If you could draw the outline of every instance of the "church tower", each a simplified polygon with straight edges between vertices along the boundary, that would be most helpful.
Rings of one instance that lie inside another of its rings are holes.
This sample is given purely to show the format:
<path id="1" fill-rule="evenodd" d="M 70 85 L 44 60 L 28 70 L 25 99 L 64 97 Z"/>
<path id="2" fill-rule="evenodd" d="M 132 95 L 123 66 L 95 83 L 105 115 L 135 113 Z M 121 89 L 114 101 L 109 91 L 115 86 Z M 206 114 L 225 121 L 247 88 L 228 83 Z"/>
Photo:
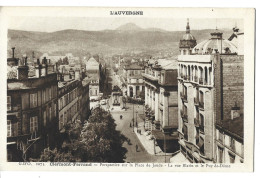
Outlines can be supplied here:
<path id="1" fill-rule="evenodd" d="M 192 51 L 193 48 L 197 45 L 195 37 L 193 37 L 193 36 L 190 32 L 189 19 L 187 19 L 186 31 L 186 35 L 185 33 L 180 41 L 179 46 L 180 54 L 183 55 L 190 55 Z"/>

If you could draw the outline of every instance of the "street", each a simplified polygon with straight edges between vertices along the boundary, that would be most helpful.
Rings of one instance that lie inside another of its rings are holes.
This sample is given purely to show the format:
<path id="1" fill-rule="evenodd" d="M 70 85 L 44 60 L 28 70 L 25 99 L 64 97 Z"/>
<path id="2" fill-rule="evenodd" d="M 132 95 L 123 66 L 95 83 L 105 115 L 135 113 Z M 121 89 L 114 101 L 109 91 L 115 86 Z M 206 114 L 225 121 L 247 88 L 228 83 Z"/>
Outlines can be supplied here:
<path id="1" fill-rule="evenodd" d="M 152 155 L 148 153 L 142 145 L 135 133 L 133 131 L 133 127 L 130 127 L 130 122 L 132 126 L 133 111 L 132 104 L 127 103 L 127 108 L 129 108 L 125 111 L 111 111 L 111 113 L 117 125 L 117 130 L 119 130 L 128 138 L 129 138 L 132 144 L 130 146 L 129 144 L 125 142 L 123 146 L 128 150 L 126 157 L 125 162 L 146 163 L 144 162 L 164 163 L 165 161 L 165 157 L 162 155 Z M 135 113 L 135 122 L 136 120 L 136 111 L 141 114 L 143 113 L 143 106 L 141 105 L 135 105 L 135 109 L 134 107 Z M 166 160 L 168 162 L 171 157 L 172 156 L 166 156 Z M 139 119 L 137 123 L 143 122 L 143 121 Z M 138 146 L 138 150 L 136 153 L 136 144 Z M 120 115 L 124 118 L 120 120 Z"/>

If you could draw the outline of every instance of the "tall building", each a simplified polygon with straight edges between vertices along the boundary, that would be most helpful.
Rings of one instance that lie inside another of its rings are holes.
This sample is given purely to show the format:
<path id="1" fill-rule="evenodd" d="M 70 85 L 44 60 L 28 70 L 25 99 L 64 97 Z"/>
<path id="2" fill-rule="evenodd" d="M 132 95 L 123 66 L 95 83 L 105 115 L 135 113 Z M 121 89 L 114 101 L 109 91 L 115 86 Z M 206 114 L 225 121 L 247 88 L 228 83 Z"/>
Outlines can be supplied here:
<path id="1" fill-rule="evenodd" d="M 178 131 L 177 133 L 178 125 L 178 119 L 177 115 L 178 109 L 178 93 L 177 70 L 177 66 L 175 61 L 169 60 L 159 59 L 159 60 L 148 64 L 145 68 L 145 72 L 143 75 L 145 83 L 145 129 L 150 131 L 156 141 L 163 151 L 170 152 L 174 152 L 179 149 L 178 140 Z"/>
<path id="2" fill-rule="evenodd" d="M 57 74 L 52 71 L 48 70 L 48 63 L 45 57 L 41 64 L 39 59 L 35 67 L 35 74 L 32 78 L 28 76 L 29 70 L 27 63 L 27 57 L 24 57 L 18 60 L 19 62 L 18 66 L 8 66 L 7 81 L 7 161 L 24 161 L 31 157 L 37 157 L 45 147 L 53 148 L 55 145 L 55 141 L 58 123 L 57 120 L 57 82 Z"/>
<path id="3" fill-rule="evenodd" d="M 100 66 L 99 62 L 97 62 L 92 56 L 86 63 L 86 72 L 87 78 L 90 82 L 89 91 L 90 100 L 94 99 L 98 99 L 99 98 L 100 86 Z"/>
<path id="4" fill-rule="evenodd" d="M 230 114 L 232 111 L 232 107 L 238 104 L 241 110 L 238 112 L 243 112 L 243 77 L 239 79 L 235 77 L 243 75 L 243 55 L 238 55 L 237 46 L 230 41 L 222 38 L 222 34 L 218 29 L 211 33 L 211 38 L 200 43 L 194 47 L 195 42 L 195 38 L 189 33 L 190 38 L 185 38 L 189 29 L 189 23 L 187 23 L 186 34 L 180 41 L 180 54 L 178 57 L 178 102 L 179 110 L 178 114 L 179 124 L 179 140 L 181 152 L 192 162 L 200 162 L 204 163 L 209 162 L 216 162 L 215 140 L 216 136 L 215 125 L 217 120 L 222 120 L 231 119 Z M 188 44 L 187 48 L 183 48 L 183 43 Z"/>
<path id="5" fill-rule="evenodd" d="M 59 98 L 58 101 L 59 121 L 59 131 L 64 133 L 66 124 L 72 123 L 79 119 L 81 119 L 80 111 L 81 106 L 80 99 L 80 93 L 81 81 L 77 80 L 70 80 L 72 81 L 63 82 L 59 82 L 58 86 L 59 86 L 58 94 Z"/>
<path id="6" fill-rule="evenodd" d="M 216 66 L 216 90 L 217 94 L 215 96 L 216 102 L 216 123 L 215 150 L 215 162 L 222 163 L 243 163 L 244 161 L 244 97 L 244 57 L 243 44 L 244 32 L 239 32 L 239 28 L 233 28 L 234 32 L 229 39 L 230 41 L 234 41 L 234 44 L 237 44 L 237 51 L 238 55 L 232 55 L 234 56 L 226 55 L 221 57 L 219 62 Z"/>
<path id="7" fill-rule="evenodd" d="M 141 92 L 143 91 L 144 93 L 144 89 L 143 78 L 142 74 L 144 71 L 144 67 L 140 66 L 135 63 L 124 67 L 124 72 L 125 70 L 127 81 L 127 96 L 137 98 L 135 97 L 139 97 Z"/>

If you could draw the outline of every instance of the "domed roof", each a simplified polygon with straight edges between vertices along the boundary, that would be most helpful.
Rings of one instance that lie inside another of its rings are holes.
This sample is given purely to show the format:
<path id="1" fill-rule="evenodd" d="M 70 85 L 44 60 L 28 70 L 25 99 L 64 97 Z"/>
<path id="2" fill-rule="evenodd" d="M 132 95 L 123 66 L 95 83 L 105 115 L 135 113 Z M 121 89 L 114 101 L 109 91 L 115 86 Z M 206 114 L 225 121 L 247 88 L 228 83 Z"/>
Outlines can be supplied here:
<path id="1" fill-rule="evenodd" d="M 222 38 L 222 33 L 218 31 L 214 31 L 216 32 L 211 33 L 211 39 L 202 41 L 202 42 L 198 44 L 193 48 L 192 53 L 197 54 L 213 54 L 217 52 L 226 53 L 237 53 L 237 46 L 235 45 L 230 41 L 226 40 Z"/>
<path id="2" fill-rule="evenodd" d="M 188 33 L 187 33 L 185 34 L 184 34 L 181 40 L 196 40 L 194 36 L 192 34 Z"/>

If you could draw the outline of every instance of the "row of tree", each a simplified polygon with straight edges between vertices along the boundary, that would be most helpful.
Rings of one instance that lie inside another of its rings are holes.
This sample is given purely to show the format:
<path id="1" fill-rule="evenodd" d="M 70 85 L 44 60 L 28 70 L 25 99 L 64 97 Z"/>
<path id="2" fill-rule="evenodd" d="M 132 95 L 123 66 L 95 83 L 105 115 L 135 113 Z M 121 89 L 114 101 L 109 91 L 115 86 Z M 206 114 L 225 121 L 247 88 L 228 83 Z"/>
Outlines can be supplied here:
<path id="1" fill-rule="evenodd" d="M 48 148 L 43 151 L 39 159 L 30 161 L 47 162 L 103 162 L 120 163 L 124 162 L 125 157 L 127 150 L 123 147 L 123 143 L 128 140 L 121 132 L 116 130 L 116 125 L 110 113 L 98 107 L 92 111 L 92 113 L 88 121 L 83 124 L 79 121 L 77 121 L 73 124 L 67 125 L 65 133 L 63 137 L 63 142 L 60 148 L 56 148 L 52 150 Z"/>

